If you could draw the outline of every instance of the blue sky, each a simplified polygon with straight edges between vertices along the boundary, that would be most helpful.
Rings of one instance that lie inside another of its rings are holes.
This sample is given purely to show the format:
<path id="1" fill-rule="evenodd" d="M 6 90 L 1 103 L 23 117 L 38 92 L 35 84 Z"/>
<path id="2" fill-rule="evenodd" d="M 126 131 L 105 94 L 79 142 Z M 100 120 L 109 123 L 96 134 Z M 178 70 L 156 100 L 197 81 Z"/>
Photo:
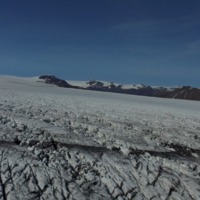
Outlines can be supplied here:
<path id="1" fill-rule="evenodd" d="M 70 80 L 88 80 L 92 79 L 113 81 L 123 83 L 142 83 L 150 85 L 175 86 L 178 85 L 189 85 L 200 87 L 199 77 L 200 73 L 200 0 L 125 0 L 33 0 L 6 0 L 0 2 L 0 74 L 23 76 L 35 76 L 43 74 L 53 74 L 62 78 Z"/>

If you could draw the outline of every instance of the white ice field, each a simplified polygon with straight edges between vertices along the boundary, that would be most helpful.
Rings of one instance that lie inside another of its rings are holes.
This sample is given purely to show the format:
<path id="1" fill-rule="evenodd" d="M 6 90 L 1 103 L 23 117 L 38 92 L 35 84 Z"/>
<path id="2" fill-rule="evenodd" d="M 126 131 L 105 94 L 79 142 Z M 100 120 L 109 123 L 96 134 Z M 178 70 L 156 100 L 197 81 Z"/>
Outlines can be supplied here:
<path id="1" fill-rule="evenodd" d="M 196 101 L 165 99 L 81 90 L 61 88 L 43 83 L 36 78 L 21 78 L 5 76 L 0 76 L 0 199 L 5 200 L 80 200 L 84 199 L 98 200 L 121 199 L 152 200 L 200 200 L 200 102 Z"/>

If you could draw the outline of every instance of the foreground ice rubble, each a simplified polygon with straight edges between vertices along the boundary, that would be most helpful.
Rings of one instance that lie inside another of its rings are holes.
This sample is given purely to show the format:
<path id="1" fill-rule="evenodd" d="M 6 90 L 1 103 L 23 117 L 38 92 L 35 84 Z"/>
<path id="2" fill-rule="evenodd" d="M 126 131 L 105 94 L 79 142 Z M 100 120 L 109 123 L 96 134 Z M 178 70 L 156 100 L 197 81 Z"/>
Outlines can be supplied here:
<path id="1" fill-rule="evenodd" d="M 22 88 L 15 83 L 5 86 L 0 85 L 0 199 L 9 200 L 29 200 L 34 199 L 38 200 L 91 199 L 105 199 L 170 200 L 200 200 L 200 117 L 197 112 L 200 108 L 199 102 L 193 102 L 159 99 L 93 92 L 57 88 L 31 82 Z"/>

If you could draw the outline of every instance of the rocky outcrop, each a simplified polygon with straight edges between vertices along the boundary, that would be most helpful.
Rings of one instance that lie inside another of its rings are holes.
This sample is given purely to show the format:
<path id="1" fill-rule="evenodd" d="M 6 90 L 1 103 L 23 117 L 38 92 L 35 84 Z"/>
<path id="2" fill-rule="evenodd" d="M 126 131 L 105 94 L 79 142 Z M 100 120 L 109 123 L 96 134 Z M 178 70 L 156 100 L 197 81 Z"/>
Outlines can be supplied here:
<path id="1" fill-rule="evenodd" d="M 73 88 L 80 89 L 79 87 L 73 86 L 68 83 L 67 82 L 67 81 L 60 79 L 52 75 L 41 75 L 43 76 L 39 76 L 39 79 L 43 80 L 44 82 L 48 84 L 52 84 L 57 86 L 60 87 L 69 88 Z"/>
<path id="2" fill-rule="evenodd" d="M 200 98 L 200 89 L 191 87 L 189 86 L 185 86 L 178 88 L 174 88 L 174 90 L 170 92 L 163 93 L 162 92 L 161 97 L 169 98 L 180 99 L 195 100 L 198 100 L 199 102 Z"/>

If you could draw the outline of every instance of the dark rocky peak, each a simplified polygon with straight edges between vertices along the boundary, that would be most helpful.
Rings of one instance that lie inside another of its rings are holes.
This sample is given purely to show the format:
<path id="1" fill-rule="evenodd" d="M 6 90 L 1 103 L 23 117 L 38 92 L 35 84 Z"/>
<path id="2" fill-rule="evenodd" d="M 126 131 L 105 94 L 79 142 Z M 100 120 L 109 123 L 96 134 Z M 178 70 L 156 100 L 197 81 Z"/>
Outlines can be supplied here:
<path id="1" fill-rule="evenodd" d="M 181 99 L 196 100 L 200 100 L 200 90 L 199 88 L 195 88 L 188 86 L 184 86 L 179 88 L 174 89 L 174 91 L 169 94 L 168 97 L 170 98 Z"/>
<path id="2" fill-rule="evenodd" d="M 45 81 L 45 83 L 52 84 L 56 85 L 60 87 L 68 87 L 66 88 L 72 87 L 71 85 L 64 80 L 58 78 L 52 75 L 43 75 L 38 78 L 41 79 Z"/>
<path id="3" fill-rule="evenodd" d="M 104 86 L 104 84 L 103 83 L 99 81 L 91 80 L 92 81 L 88 81 L 87 84 L 89 84 L 89 87 L 95 87 L 99 88 Z"/>

